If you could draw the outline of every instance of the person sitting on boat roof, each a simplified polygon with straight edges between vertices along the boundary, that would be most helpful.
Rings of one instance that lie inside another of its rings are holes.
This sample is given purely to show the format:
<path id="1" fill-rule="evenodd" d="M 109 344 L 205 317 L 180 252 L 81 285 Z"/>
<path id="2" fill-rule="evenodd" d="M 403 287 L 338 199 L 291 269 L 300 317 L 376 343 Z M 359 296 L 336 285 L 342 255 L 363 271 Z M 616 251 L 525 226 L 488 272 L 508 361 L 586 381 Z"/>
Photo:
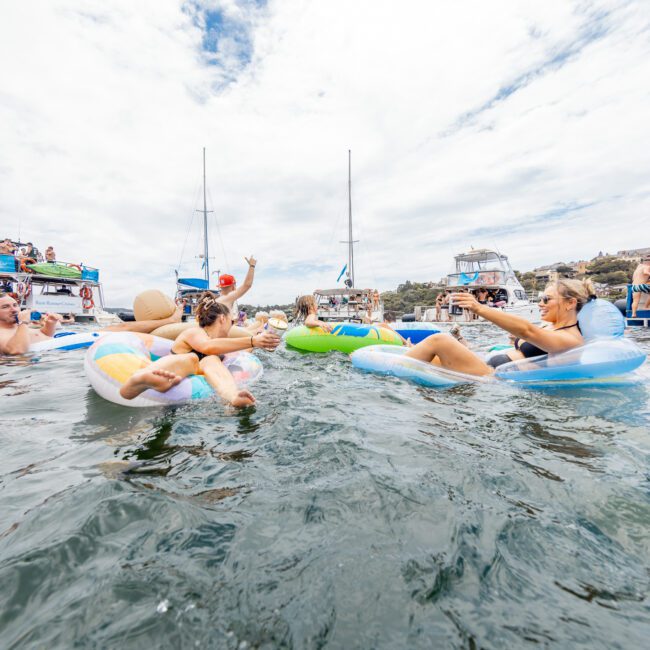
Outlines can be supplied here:
<path id="1" fill-rule="evenodd" d="M 37 254 L 31 242 L 27 242 L 27 243 L 20 251 L 19 255 L 21 259 L 30 259 L 36 261 Z"/>
<path id="2" fill-rule="evenodd" d="M 16 248 L 15 244 L 13 242 L 10 238 L 6 238 L 0 242 L 0 255 L 14 255 Z"/>
<path id="3" fill-rule="evenodd" d="M 492 374 L 496 367 L 514 360 L 564 352 L 580 346 L 584 341 L 578 326 L 577 314 L 585 304 L 595 297 L 594 287 L 589 280 L 580 281 L 563 278 L 554 283 L 549 284 L 540 300 L 541 319 L 547 323 L 549 327 L 539 327 L 520 317 L 478 303 L 472 295 L 467 293 L 455 293 L 452 297 L 456 304 L 495 324 L 514 336 L 515 349 L 493 357 L 487 362 L 456 340 L 445 334 L 434 334 L 409 350 L 406 355 L 453 371 L 482 376 Z"/>
<path id="4" fill-rule="evenodd" d="M 248 271 L 243 283 L 240 287 L 237 287 L 235 277 L 229 274 L 223 274 L 219 276 L 219 285 L 221 292 L 217 300 L 218 302 L 226 305 L 230 311 L 233 323 L 237 321 L 239 314 L 239 309 L 237 304 L 237 300 L 250 290 L 253 284 L 256 262 L 256 260 L 251 254 L 250 258 L 244 258 L 248 264 Z"/>
<path id="5" fill-rule="evenodd" d="M 43 325 L 38 330 L 30 329 L 29 324 L 31 320 L 31 310 L 20 311 L 17 301 L 12 296 L 0 292 L 0 354 L 17 355 L 28 352 L 30 344 L 52 338 L 61 317 L 57 314 L 47 313 L 43 319 Z"/>
<path id="6" fill-rule="evenodd" d="M 228 337 L 232 322 L 229 308 L 207 291 L 202 294 L 195 312 L 200 326 L 188 329 L 181 333 L 171 348 L 171 354 L 156 361 L 137 372 L 121 387 L 120 394 L 126 399 L 133 399 L 150 387 L 163 392 L 180 382 L 182 378 L 192 374 L 203 374 L 208 382 L 224 400 L 237 407 L 249 406 L 255 403 L 255 397 L 247 390 L 239 390 L 232 375 L 222 363 L 223 355 L 252 348 L 260 348 L 273 351 L 282 340 L 276 334 L 267 331 L 245 339 Z"/>
<path id="7" fill-rule="evenodd" d="M 51 263 L 55 263 L 56 261 L 56 254 L 52 246 L 48 246 L 45 252 L 45 258 L 46 262 Z"/>
<path id="8" fill-rule="evenodd" d="M 328 332 L 332 332 L 332 325 L 324 321 L 319 320 L 317 316 L 318 308 L 317 302 L 313 295 L 307 295 L 298 298 L 296 302 L 296 306 L 294 319 L 297 324 L 301 322 L 308 327 L 319 327 Z"/>

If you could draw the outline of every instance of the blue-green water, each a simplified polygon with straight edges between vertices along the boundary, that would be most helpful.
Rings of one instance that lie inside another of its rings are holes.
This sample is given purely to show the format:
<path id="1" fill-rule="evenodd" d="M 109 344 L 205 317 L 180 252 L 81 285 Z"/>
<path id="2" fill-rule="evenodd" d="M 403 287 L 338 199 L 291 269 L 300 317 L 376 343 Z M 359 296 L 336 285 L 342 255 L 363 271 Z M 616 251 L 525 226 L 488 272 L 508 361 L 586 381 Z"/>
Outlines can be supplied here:
<path id="1" fill-rule="evenodd" d="M 35 362 L 0 360 L 2 454 L 0 504 L 0 645 L 4 648 L 627 648 L 646 647 L 650 630 L 650 387 L 526 391 L 502 385 L 477 385 L 437 391 L 356 371 L 344 355 L 315 356 L 283 349 L 262 356 L 266 374 L 255 387 L 258 406 L 238 412 L 213 401 L 169 410 L 121 408 L 101 400 L 89 387 L 82 370 L 83 352 L 48 353 Z M 467 337 L 484 345 L 499 338 L 488 326 L 467 329 Z M 637 330 L 633 336 L 650 351 L 650 334 Z"/>

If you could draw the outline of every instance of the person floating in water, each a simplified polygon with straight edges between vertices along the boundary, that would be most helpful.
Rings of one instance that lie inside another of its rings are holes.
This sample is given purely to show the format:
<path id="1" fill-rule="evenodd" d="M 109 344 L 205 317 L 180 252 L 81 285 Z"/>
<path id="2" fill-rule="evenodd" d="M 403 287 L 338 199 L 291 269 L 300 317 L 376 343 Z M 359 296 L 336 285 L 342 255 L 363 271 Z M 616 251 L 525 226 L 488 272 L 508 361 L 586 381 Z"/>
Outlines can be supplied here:
<path id="1" fill-rule="evenodd" d="M 455 304 L 495 324 L 513 335 L 515 349 L 493 357 L 487 362 L 452 337 L 444 334 L 434 334 L 410 349 L 406 356 L 451 370 L 474 375 L 490 375 L 499 365 L 520 359 L 563 352 L 581 346 L 584 341 L 579 329 L 577 317 L 580 310 L 594 295 L 594 288 L 590 281 L 562 279 L 548 286 L 540 300 L 540 317 L 549 327 L 539 327 L 522 318 L 479 303 L 470 293 L 457 293 L 452 297 Z"/>
<path id="2" fill-rule="evenodd" d="M 228 334 L 232 324 L 230 309 L 214 297 L 211 292 L 204 292 L 199 301 L 196 311 L 199 327 L 190 328 L 181 333 L 171 348 L 171 354 L 156 361 L 131 376 L 120 389 L 120 395 L 126 399 L 133 399 L 149 388 L 165 393 L 190 374 L 203 374 L 216 393 L 227 402 L 238 408 L 255 404 L 255 397 L 247 390 L 242 390 L 238 388 L 233 377 L 222 362 L 223 355 L 252 348 L 274 350 L 282 339 L 270 331 L 244 338 L 229 338 Z"/>
<path id="3" fill-rule="evenodd" d="M 633 294 L 632 307 L 632 317 L 636 318 L 637 313 L 642 293 L 647 295 L 645 303 L 644 309 L 650 309 L 650 255 L 645 255 L 634 271 L 632 282 L 632 290 Z"/>
<path id="4" fill-rule="evenodd" d="M 312 295 L 307 295 L 298 298 L 296 302 L 295 317 L 296 322 L 301 322 L 308 327 L 319 327 L 328 332 L 332 332 L 332 325 L 324 321 L 319 320 L 317 315 L 318 307 L 316 300 Z"/>
<path id="5" fill-rule="evenodd" d="M 41 327 L 37 329 L 30 328 L 31 310 L 20 311 L 17 301 L 7 293 L 0 293 L 0 354 L 11 355 L 18 355 L 28 353 L 30 344 L 52 338 L 61 319 L 58 314 L 49 313 L 44 316 Z"/>

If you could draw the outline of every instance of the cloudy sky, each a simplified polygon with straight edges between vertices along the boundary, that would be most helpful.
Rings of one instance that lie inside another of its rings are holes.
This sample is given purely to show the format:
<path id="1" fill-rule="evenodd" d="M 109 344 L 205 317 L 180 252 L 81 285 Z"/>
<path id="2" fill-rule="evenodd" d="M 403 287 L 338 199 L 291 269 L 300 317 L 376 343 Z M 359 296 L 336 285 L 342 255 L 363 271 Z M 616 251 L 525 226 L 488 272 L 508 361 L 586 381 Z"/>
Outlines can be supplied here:
<path id="1" fill-rule="evenodd" d="M 108 305 L 129 305 L 135 292 L 152 286 L 173 293 L 175 267 L 188 276 L 199 273 L 201 187 L 203 146 L 207 151 L 212 267 L 243 276 L 247 254 L 259 257 L 258 276 L 248 302 L 287 301 L 318 288 L 333 287 L 346 258 L 347 214 L 347 150 L 352 149 L 353 208 L 357 254 L 357 285 L 387 290 L 406 280 L 427 281 L 448 273 L 455 254 L 470 247 L 499 247 L 521 271 L 548 262 L 592 257 L 596 252 L 650 245 L 650 3 L 645 0 L 489 0 L 267 0 L 25 0 L 3 3 L 0 14 L 0 234 L 55 247 L 60 259 L 100 267 Z"/>

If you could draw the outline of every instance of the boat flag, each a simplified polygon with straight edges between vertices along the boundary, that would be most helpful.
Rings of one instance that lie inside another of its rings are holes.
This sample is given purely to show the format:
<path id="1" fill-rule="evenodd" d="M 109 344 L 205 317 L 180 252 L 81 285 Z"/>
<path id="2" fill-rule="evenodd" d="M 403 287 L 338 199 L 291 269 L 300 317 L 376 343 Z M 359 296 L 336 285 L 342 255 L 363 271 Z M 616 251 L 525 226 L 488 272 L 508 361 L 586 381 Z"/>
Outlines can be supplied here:
<path id="1" fill-rule="evenodd" d="M 345 265 L 341 271 L 337 279 L 337 283 L 339 281 L 345 272 L 347 268 L 347 264 L 345 264 Z"/>

